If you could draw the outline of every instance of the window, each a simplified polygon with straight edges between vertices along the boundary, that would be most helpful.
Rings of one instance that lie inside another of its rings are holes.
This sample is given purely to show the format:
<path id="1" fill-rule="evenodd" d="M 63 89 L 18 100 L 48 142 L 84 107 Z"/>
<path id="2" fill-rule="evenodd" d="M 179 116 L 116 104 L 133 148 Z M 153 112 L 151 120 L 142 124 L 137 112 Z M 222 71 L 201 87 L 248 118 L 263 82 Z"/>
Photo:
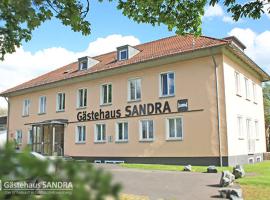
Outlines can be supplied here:
<path id="1" fill-rule="evenodd" d="M 259 124 L 258 120 L 256 120 L 254 122 L 255 134 L 257 141 L 260 137 L 259 130 Z"/>
<path id="2" fill-rule="evenodd" d="M 175 87 L 174 86 L 174 73 L 172 72 L 168 72 L 170 73 L 162 73 L 160 76 L 160 90 L 161 88 L 160 92 L 161 96 L 173 96 L 174 94 Z"/>
<path id="3" fill-rule="evenodd" d="M 28 144 L 32 144 L 33 138 L 33 132 L 34 131 L 30 130 L 28 132 Z"/>
<path id="4" fill-rule="evenodd" d="M 16 130 L 15 140 L 17 144 L 22 144 L 22 130 Z"/>
<path id="5" fill-rule="evenodd" d="M 249 81 L 246 77 L 245 79 L 245 87 L 246 99 L 249 100 L 250 100 L 250 92 Z"/>
<path id="6" fill-rule="evenodd" d="M 76 129 L 76 143 L 85 143 L 86 137 L 86 126 L 77 126 Z"/>
<path id="7" fill-rule="evenodd" d="M 106 138 L 106 125 L 104 124 L 96 124 L 95 131 L 95 142 L 105 142 Z"/>
<path id="8" fill-rule="evenodd" d="M 28 116 L 29 115 L 30 101 L 29 99 L 25 99 L 23 102 L 23 108 L 22 115 L 24 116 Z"/>
<path id="9" fill-rule="evenodd" d="M 39 99 L 39 112 L 40 114 L 45 113 L 46 113 L 46 96 L 41 96 Z"/>
<path id="10" fill-rule="evenodd" d="M 77 103 L 77 107 L 79 108 L 83 108 L 87 106 L 87 89 L 80 89 L 78 90 Z"/>
<path id="11" fill-rule="evenodd" d="M 88 67 L 88 63 L 86 59 L 85 61 L 81 61 L 79 66 L 80 68 L 80 70 L 86 70 Z"/>
<path id="12" fill-rule="evenodd" d="M 112 84 L 105 84 L 101 86 L 101 104 L 111 104 L 112 102 Z"/>
<path id="13" fill-rule="evenodd" d="M 254 103 L 257 103 L 257 93 L 256 84 L 254 83 L 252 83 L 253 89 L 253 99 Z"/>
<path id="14" fill-rule="evenodd" d="M 121 122 L 117 123 L 117 130 L 116 141 L 127 141 L 128 139 L 128 123 L 126 122 Z"/>
<path id="15" fill-rule="evenodd" d="M 183 128 L 182 117 L 178 117 L 174 118 L 168 118 L 167 121 L 167 139 L 170 140 L 178 139 L 182 140 L 183 138 Z"/>
<path id="16" fill-rule="evenodd" d="M 127 60 L 128 58 L 128 50 L 126 49 L 122 49 L 124 50 L 120 50 L 119 53 L 119 58 L 120 62 L 122 60 Z"/>
<path id="17" fill-rule="evenodd" d="M 235 88 L 236 94 L 241 96 L 241 89 L 240 74 L 237 72 L 235 72 Z"/>
<path id="18" fill-rule="evenodd" d="M 154 139 L 153 126 L 153 120 L 141 120 L 140 123 L 140 140 L 144 141 L 144 140 L 148 141 L 146 140 L 152 140 Z"/>
<path id="19" fill-rule="evenodd" d="M 237 116 L 237 123 L 238 137 L 239 139 L 243 139 L 244 138 L 243 125 L 243 117 L 241 116 Z"/>
<path id="20" fill-rule="evenodd" d="M 65 109 L 65 93 L 58 93 L 57 96 L 57 111 L 64 111 Z"/>
<path id="21" fill-rule="evenodd" d="M 132 79 L 128 81 L 128 100 L 131 101 L 136 101 L 141 99 L 141 79 Z"/>

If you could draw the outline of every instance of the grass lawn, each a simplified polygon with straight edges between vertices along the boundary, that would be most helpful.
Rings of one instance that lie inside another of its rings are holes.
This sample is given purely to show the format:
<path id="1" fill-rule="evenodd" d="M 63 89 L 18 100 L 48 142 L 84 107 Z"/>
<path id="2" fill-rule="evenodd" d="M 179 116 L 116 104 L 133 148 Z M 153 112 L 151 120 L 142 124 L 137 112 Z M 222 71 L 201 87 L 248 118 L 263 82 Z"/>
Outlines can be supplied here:
<path id="1" fill-rule="evenodd" d="M 130 168 L 142 169 L 149 170 L 159 170 L 176 171 L 183 171 L 184 167 L 185 166 L 177 165 L 167 165 L 149 164 L 132 164 L 124 163 L 119 165 L 123 166 L 121 167 Z M 207 167 L 205 166 L 192 166 L 192 172 L 205 172 L 207 171 Z M 230 167 L 217 167 L 218 171 L 221 172 L 224 170 L 231 170 L 234 168 Z"/>
<path id="2" fill-rule="evenodd" d="M 269 200 L 270 198 L 270 161 L 265 161 L 263 162 L 254 164 L 250 164 L 246 165 L 243 166 L 246 173 L 246 177 L 239 179 L 236 180 L 241 186 L 243 190 L 245 200 Z M 132 168 L 148 170 L 158 170 L 179 171 L 183 171 L 184 166 L 168 165 L 146 164 L 128 164 L 125 163 L 120 165 L 127 168 Z M 195 172 L 206 172 L 207 168 L 206 166 L 192 166 L 192 171 Z M 224 170 L 227 170 L 232 171 L 232 167 L 217 167 L 218 171 L 220 172 Z"/>

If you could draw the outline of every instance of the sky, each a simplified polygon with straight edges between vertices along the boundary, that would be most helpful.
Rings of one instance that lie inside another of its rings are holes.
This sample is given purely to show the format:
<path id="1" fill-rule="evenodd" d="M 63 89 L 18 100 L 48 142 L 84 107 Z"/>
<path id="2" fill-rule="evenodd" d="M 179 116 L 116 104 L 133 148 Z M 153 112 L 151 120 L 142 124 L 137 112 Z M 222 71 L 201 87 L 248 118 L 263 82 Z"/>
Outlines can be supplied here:
<path id="1" fill-rule="evenodd" d="M 91 35 L 85 36 L 78 32 L 73 32 L 70 28 L 63 25 L 58 19 L 53 19 L 44 23 L 33 32 L 31 41 L 25 43 L 12 54 L 6 55 L 5 60 L 0 62 L 0 92 L 12 87 L 69 63 L 76 61 L 79 57 L 86 56 L 94 56 L 103 53 L 113 51 L 119 46 L 127 44 L 135 45 L 173 35 L 176 33 L 168 31 L 166 26 L 163 25 L 154 27 L 149 24 L 139 24 L 122 15 L 121 11 L 116 9 L 116 4 L 112 2 L 101 2 L 90 0 L 90 11 L 87 17 L 91 24 Z M 220 3 L 214 7 L 205 6 L 205 14 L 202 19 L 202 25 L 203 35 L 219 38 L 223 38 L 227 36 L 234 35 L 247 46 L 245 53 L 257 63 L 262 68 L 270 74 L 270 15 L 264 14 L 261 19 L 255 20 L 245 18 L 235 23 Z M 7 107 L 6 101 L 0 97 L 0 107 Z"/>

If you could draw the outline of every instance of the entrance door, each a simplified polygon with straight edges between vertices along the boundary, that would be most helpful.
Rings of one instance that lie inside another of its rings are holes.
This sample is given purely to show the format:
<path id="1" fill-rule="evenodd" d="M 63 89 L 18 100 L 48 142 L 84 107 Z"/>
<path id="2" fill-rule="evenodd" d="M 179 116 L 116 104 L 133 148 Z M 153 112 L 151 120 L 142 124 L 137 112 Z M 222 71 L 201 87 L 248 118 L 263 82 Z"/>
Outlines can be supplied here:
<path id="1" fill-rule="evenodd" d="M 46 156 L 50 156 L 52 155 L 59 156 L 63 156 L 64 154 L 64 125 L 60 125 L 56 124 L 57 125 L 51 124 L 45 124 L 47 125 L 34 126 L 32 127 L 33 133 L 32 150 Z"/>
<path id="2" fill-rule="evenodd" d="M 254 154 L 255 152 L 255 138 L 252 130 L 251 123 L 251 119 L 247 119 L 246 122 L 247 135 L 248 149 L 248 154 Z"/>

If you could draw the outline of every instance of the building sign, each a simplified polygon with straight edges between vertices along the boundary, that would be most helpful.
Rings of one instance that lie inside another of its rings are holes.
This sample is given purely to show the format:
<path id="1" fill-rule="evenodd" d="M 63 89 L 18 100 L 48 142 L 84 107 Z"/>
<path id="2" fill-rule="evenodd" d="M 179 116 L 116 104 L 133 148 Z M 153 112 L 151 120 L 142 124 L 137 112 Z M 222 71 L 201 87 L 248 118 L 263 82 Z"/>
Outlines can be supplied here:
<path id="1" fill-rule="evenodd" d="M 107 111 L 103 111 L 102 109 L 99 109 L 99 111 L 90 111 L 92 112 L 82 111 L 77 113 L 77 120 L 80 121 L 92 121 L 96 120 L 113 119 L 124 117 L 144 116 L 151 115 L 161 114 L 170 113 L 172 112 L 168 101 L 163 102 L 165 103 L 158 102 L 145 104 L 140 104 L 131 106 L 131 105 L 126 106 L 124 110 L 124 114 L 122 113 L 120 109 Z"/>
<path id="2" fill-rule="evenodd" d="M 177 106 L 178 112 L 183 112 L 188 111 L 188 99 L 182 99 L 177 101 Z"/>

